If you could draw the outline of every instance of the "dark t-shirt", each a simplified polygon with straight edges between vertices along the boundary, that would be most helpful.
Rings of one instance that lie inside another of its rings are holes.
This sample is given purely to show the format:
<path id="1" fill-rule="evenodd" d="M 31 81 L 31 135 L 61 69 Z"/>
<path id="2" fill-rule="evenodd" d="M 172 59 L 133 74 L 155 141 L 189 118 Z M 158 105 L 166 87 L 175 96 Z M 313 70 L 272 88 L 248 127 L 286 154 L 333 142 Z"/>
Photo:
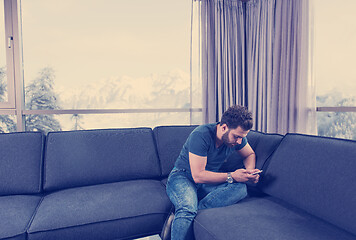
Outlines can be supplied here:
<path id="1" fill-rule="evenodd" d="M 247 143 L 247 139 L 246 137 L 242 139 L 242 143 L 237 145 L 233 147 L 229 147 L 225 144 L 223 144 L 217 148 L 215 143 L 216 135 L 216 125 L 219 123 L 212 123 L 199 126 L 190 134 L 183 147 L 178 158 L 175 163 L 175 167 L 181 169 L 185 169 L 190 172 L 189 156 L 189 152 L 203 157 L 207 157 L 207 161 L 206 170 L 214 172 L 217 172 L 226 159 L 234 152 L 242 149 Z"/>

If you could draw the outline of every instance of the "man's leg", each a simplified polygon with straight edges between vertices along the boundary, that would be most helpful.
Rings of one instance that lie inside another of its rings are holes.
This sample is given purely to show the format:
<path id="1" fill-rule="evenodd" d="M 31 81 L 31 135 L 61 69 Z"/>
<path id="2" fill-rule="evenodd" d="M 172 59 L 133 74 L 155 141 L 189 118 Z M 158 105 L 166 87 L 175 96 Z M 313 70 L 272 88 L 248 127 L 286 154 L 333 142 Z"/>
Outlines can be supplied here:
<path id="1" fill-rule="evenodd" d="M 172 240 L 194 240 L 194 236 L 192 223 L 197 213 L 197 207 L 198 203 L 196 185 L 192 181 L 188 179 L 186 172 L 178 172 L 180 171 L 171 173 L 168 179 L 167 186 L 167 193 L 171 201 L 175 207 L 175 216 L 172 224 L 171 237 Z"/>
<path id="2" fill-rule="evenodd" d="M 247 191 L 246 184 L 242 183 L 225 183 L 217 185 L 203 184 L 199 190 L 199 195 L 205 195 L 199 202 L 198 209 L 202 209 L 220 207 L 228 206 L 236 203 L 243 199 L 247 196 Z"/>

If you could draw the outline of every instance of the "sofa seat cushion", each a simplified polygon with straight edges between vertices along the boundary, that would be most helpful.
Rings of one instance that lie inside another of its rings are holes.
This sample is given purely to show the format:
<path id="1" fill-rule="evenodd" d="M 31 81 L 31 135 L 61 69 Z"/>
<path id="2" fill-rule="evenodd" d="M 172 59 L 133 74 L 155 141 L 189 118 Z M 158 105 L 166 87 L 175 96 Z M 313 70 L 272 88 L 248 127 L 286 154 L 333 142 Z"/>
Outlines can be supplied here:
<path id="1" fill-rule="evenodd" d="M 31 225 L 29 231 L 29 239 L 126 239 L 159 233 L 171 206 L 163 185 L 160 181 L 152 180 L 133 180 L 130 181 L 90 186 L 68 189 L 49 194 L 45 196 Z"/>
<path id="2" fill-rule="evenodd" d="M 34 196 L 15 195 L 13 196 L 6 196 L 0 197 L 0 239 L 26 239 L 26 231 L 40 201 L 42 197 Z"/>
<path id="3" fill-rule="evenodd" d="M 196 240 L 207 240 L 212 239 L 216 240 L 237 239 L 251 240 L 262 239 L 285 240 L 285 239 L 294 240 L 298 240 L 302 239 L 307 240 L 336 240 L 354 240 L 356 236 L 349 233 L 324 221 L 314 217 L 304 212 L 274 198 L 270 197 L 262 198 L 248 198 L 234 205 L 228 207 L 203 210 L 199 211 L 194 223 L 194 229 Z"/>

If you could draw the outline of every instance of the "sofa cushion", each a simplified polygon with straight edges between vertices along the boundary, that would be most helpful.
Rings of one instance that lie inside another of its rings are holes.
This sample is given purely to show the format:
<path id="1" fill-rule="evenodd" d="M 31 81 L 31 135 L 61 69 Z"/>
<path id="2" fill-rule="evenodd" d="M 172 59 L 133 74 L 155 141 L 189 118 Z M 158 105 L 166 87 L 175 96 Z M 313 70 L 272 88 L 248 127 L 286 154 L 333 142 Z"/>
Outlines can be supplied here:
<path id="1" fill-rule="evenodd" d="M 170 202 L 165 192 L 165 188 L 160 181 L 152 180 L 133 180 L 129 181 L 76 188 L 62 190 L 45 196 L 31 225 L 29 231 L 29 239 L 131 239 L 137 237 L 159 233 L 171 206 Z"/>
<path id="2" fill-rule="evenodd" d="M 251 130 L 248 134 L 247 137 L 249 144 L 255 152 L 256 156 L 256 168 L 263 169 L 265 163 L 268 158 L 272 155 L 275 150 L 279 145 L 283 137 L 282 135 L 276 134 L 269 134 L 263 133 L 256 131 Z M 237 169 L 244 167 L 242 160 L 243 160 L 238 153 L 235 153 L 230 156 L 222 166 L 220 170 L 222 172 L 231 172 Z"/>
<path id="3" fill-rule="evenodd" d="M 24 234 L 17 236 L 14 237 L 1 239 L 2 240 L 27 240 L 27 236 L 25 232 Z"/>
<path id="4" fill-rule="evenodd" d="M 262 239 L 285 240 L 285 239 L 294 240 L 306 239 L 309 240 L 336 240 L 350 240 L 355 239 L 355 236 L 341 229 L 308 214 L 287 204 L 281 202 L 271 197 L 264 198 L 248 198 L 234 205 L 223 208 L 216 208 L 203 210 L 199 211 L 194 223 L 194 229 L 196 240 L 208 240 L 212 239 L 216 240 L 237 239 L 251 240 Z"/>
<path id="5" fill-rule="evenodd" d="M 197 126 L 196 124 L 192 126 L 161 126 L 157 127 L 153 130 L 155 137 L 159 156 L 162 170 L 162 174 L 164 177 L 169 175 L 170 172 L 174 166 L 175 162 L 181 151 L 183 146 L 187 139 L 189 135 Z"/>
<path id="6" fill-rule="evenodd" d="M 96 130 L 61 132 L 53 132 L 48 134 L 45 157 L 44 190 L 49 191 L 66 188 L 114 182 L 127 180 L 149 178 L 159 178 L 161 174 L 158 157 L 153 138 L 152 128 L 138 128 L 136 129 L 118 129 Z"/>
<path id="7" fill-rule="evenodd" d="M 355 222 L 356 210 L 356 176 L 355 172 L 356 166 L 356 143 L 355 141 L 295 134 L 287 134 L 282 141 L 280 145 L 271 158 L 262 180 L 260 189 L 266 193 L 281 199 L 316 216 L 340 227 L 356 235 L 356 226 Z"/>
<path id="8" fill-rule="evenodd" d="M 42 133 L 36 132 L 27 132 L 25 133 L 12 133 L 0 134 L 0 144 L 1 148 L 0 161 L 0 195 L 30 194 L 35 193 L 39 193 L 41 190 L 41 171 L 44 136 Z"/>
<path id="9" fill-rule="evenodd" d="M 0 239 L 26 239 L 26 231 L 32 218 L 41 199 L 41 197 L 35 196 L 16 195 L 12 196 L 4 196 L 0 197 Z"/>

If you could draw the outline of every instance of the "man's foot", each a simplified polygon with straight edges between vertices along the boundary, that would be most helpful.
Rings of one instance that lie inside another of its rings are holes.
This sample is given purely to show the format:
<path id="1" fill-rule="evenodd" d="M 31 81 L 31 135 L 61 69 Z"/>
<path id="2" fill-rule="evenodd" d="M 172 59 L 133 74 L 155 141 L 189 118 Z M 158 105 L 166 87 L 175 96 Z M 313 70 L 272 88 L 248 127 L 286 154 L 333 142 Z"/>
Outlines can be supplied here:
<path id="1" fill-rule="evenodd" d="M 170 240 L 171 238 L 171 226 L 174 219 L 174 210 L 172 209 L 165 222 L 163 226 L 162 232 L 161 232 L 160 236 L 162 240 Z"/>

